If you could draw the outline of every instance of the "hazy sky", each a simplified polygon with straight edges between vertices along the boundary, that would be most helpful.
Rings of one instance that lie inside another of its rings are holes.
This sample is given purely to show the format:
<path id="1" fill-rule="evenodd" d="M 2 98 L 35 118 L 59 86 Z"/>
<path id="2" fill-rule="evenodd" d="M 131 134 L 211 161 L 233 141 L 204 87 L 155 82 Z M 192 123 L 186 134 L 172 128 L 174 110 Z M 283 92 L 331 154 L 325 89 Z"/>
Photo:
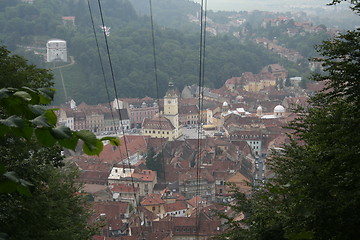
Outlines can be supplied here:
<path id="1" fill-rule="evenodd" d="M 284 11 L 289 11 L 294 10 L 294 7 L 299 8 L 303 8 L 305 9 L 311 7 L 326 7 L 326 3 L 332 2 L 329 0 L 208 0 L 208 9 L 216 11 L 220 10 L 229 11 L 238 11 L 247 10 L 245 11 L 254 10 L 258 10 L 277 11 L 275 10 Z M 201 2 L 201 0 L 192 0 L 195 2 Z"/>

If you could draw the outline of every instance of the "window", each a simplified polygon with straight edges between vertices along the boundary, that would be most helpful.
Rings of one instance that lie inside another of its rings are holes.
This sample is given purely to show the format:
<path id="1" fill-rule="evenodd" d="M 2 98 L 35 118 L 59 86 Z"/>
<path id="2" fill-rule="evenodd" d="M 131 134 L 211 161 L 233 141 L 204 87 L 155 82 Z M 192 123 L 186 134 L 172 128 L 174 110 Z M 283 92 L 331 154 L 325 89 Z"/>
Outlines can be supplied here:
<path id="1" fill-rule="evenodd" d="M 156 209 L 153 205 L 152 210 L 152 211 L 156 211 L 154 210 Z"/>

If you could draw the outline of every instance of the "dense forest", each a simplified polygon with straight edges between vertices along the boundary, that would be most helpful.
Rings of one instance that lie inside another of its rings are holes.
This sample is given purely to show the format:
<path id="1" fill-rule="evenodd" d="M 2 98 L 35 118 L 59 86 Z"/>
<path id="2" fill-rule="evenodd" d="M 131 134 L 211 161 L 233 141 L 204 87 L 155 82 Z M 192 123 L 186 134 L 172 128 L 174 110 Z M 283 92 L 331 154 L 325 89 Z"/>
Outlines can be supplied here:
<path id="1" fill-rule="evenodd" d="M 60 80 L 62 76 L 68 96 L 79 102 L 84 101 L 91 104 L 107 101 L 104 78 L 109 87 L 110 98 L 114 98 L 112 79 L 104 37 L 99 26 L 102 26 L 99 7 L 96 1 L 89 1 L 92 12 L 90 17 L 87 1 L 50 1 L 38 0 L 31 4 L 23 3 L 19 1 L 3 1 L 0 7 L 0 21 L 2 25 L 0 37 L 4 45 L 16 53 L 24 56 L 39 67 L 52 68 L 55 75 L 55 87 L 59 90 L 55 98 L 55 103 L 61 103 L 65 101 L 63 87 Z M 128 0 L 108 0 L 102 2 L 104 25 L 111 27 L 110 34 L 107 39 L 117 89 L 121 97 L 132 97 L 157 96 L 156 91 L 152 37 L 150 18 L 143 13 L 150 7 L 137 4 L 136 10 Z M 223 34 L 215 36 L 207 34 L 206 45 L 205 83 L 209 87 L 219 88 L 229 77 L 238 76 L 247 71 L 256 73 L 265 65 L 273 63 L 281 63 L 291 70 L 292 76 L 304 75 L 308 68 L 287 61 L 246 39 L 242 41 L 230 35 Z M 199 26 L 184 24 L 186 31 L 155 24 L 154 30 L 157 65 L 157 77 L 159 88 L 159 97 L 165 93 L 167 82 L 173 81 L 180 90 L 186 85 L 197 83 L 199 67 Z M 42 55 L 35 55 L 30 49 L 45 54 L 46 41 L 53 38 L 67 40 L 68 56 L 73 56 L 74 64 L 59 69 L 59 63 L 45 64 Z M 179 14 L 171 14 L 183 22 L 187 12 L 194 14 L 197 4 L 187 1 L 166 1 L 169 8 L 178 9 Z M 154 23 L 158 23 L 157 18 L 164 22 L 164 18 L 171 22 L 172 16 L 159 10 L 159 5 L 155 5 Z M 63 23 L 62 16 L 75 16 L 75 26 Z M 98 41 L 105 72 L 105 79 L 102 73 L 99 56 L 96 45 L 96 40 Z M 93 19 L 97 40 L 95 37 L 91 19 Z"/>

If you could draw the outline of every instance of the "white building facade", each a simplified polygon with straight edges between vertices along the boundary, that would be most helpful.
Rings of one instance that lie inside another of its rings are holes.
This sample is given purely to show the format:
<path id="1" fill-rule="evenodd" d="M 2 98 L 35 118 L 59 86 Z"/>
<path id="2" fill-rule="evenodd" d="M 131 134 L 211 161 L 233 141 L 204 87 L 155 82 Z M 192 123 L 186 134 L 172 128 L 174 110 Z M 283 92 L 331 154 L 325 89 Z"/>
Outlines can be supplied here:
<path id="1" fill-rule="evenodd" d="M 47 62 L 55 62 L 53 61 L 67 62 L 67 47 L 66 42 L 65 40 L 57 39 L 52 39 L 47 42 Z"/>

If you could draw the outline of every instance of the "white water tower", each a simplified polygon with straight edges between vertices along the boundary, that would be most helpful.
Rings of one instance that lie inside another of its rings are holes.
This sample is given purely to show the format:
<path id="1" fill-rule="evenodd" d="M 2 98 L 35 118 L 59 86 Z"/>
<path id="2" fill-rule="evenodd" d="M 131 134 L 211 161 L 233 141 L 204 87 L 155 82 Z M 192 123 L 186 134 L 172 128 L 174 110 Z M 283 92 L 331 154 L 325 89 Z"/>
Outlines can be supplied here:
<path id="1" fill-rule="evenodd" d="M 52 39 L 47 42 L 47 62 L 52 62 L 56 61 L 61 62 L 67 62 L 67 51 L 66 42 L 65 40 L 57 39 Z"/>

